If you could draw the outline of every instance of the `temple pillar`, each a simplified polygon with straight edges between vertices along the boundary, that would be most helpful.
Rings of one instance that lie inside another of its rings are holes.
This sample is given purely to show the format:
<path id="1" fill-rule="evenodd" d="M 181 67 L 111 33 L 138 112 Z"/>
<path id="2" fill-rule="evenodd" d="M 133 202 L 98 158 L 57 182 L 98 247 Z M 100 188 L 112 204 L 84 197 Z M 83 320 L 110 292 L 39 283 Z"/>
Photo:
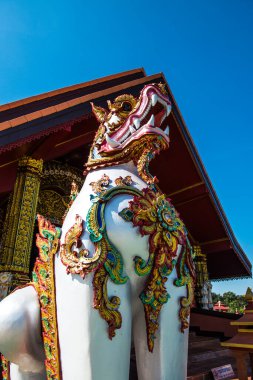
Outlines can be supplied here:
<path id="1" fill-rule="evenodd" d="M 0 272 L 5 273 L 5 277 L 12 274 L 12 287 L 23 284 L 29 281 L 30 257 L 32 245 L 38 198 L 43 166 L 43 161 L 34 159 L 29 157 L 23 157 L 18 164 L 17 176 L 13 192 L 10 198 L 4 223 L 3 234 L 0 255 Z"/>
<path id="2" fill-rule="evenodd" d="M 238 379 L 241 380 L 248 380 L 248 375 L 247 371 L 248 365 L 248 361 L 249 353 L 241 350 L 232 350 L 233 354 L 234 355 L 236 360 L 236 364 L 238 375 Z"/>
<path id="3" fill-rule="evenodd" d="M 196 302 L 198 307 L 205 309 L 211 309 L 213 308 L 211 291 L 212 287 L 209 277 L 207 266 L 207 261 L 206 254 L 202 252 L 202 248 L 198 245 L 193 246 L 195 259 L 194 259 L 196 270 L 196 277 L 195 296 Z"/>

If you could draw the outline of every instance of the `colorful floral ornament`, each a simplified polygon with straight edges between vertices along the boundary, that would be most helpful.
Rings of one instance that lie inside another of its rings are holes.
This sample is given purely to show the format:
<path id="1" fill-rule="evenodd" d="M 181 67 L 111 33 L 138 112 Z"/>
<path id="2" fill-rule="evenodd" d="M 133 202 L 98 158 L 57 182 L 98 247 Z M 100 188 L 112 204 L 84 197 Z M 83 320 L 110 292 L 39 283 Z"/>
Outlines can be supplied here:
<path id="1" fill-rule="evenodd" d="M 176 267 L 177 275 L 175 282 L 176 287 L 186 285 L 188 294 L 187 297 L 182 297 L 180 301 L 181 306 L 179 314 L 181 321 L 181 332 L 188 327 L 188 318 L 193 295 L 192 279 L 194 275 L 191 246 L 187 237 L 187 231 L 183 223 L 174 207 L 168 198 L 154 187 L 143 189 L 141 195 L 134 196 L 134 200 L 129 202 L 129 208 L 123 209 L 119 214 L 127 221 L 132 221 L 133 225 L 138 227 L 142 236 L 149 235 L 149 258 L 146 263 L 141 257 L 135 256 L 135 271 L 140 276 L 148 275 L 146 286 L 140 295 L 140 298 L 144 306 L 147 329 L 147 339 L 149 350 L 153 352 L 155 334 L 159 326 L 159 317 L 162 307 L 169 299 L 165 284 L 172 270 Z M 176 257 L 179 245 L 183 247 L 178 259 Z"/>
<path id="2" fill-rule="evenodd" d="M 116 186 L 125 186 L 123 185 L 130 186 L 133 182 L 132 178 L 131 176 L 127 176 L 123 178 L 121 175 L 120 177 L 116 178 L 114 182 Z"/>
<path id="3" fill-rule="evenodd" d="M 92 191 L 97 194 L 101 193 L 101 192 L 106 190 L 110 183 L 111 182 L 109 178 L 105 173 L 101 178 L 100 180 L 93 182 L 90 183 L 91 188 L 92 186 Z"/>
<path id="4" fill-rule="evenodd" d="M 11 380 L 10 377 L 10 362 L 1 354 L 0 356 L 1 362 L 0 362 L 2 369 L 2 380 Z M 1 376 L 1 372 L 0 374 Z"/>
<path id="5" fill-rule="evenodd" d="M 39 231 L 36 238 L 36 244 L 39 250 L 39 256 L 36 261 L 33 273 L 33 282 L 31 283 L 37 292 L 40 304 L 42 325 L 42 331 L 45 354 L 46 358 L 45 363 L 47 378 L 47 380 L 57 380 L 61 379 L 60 360 L 60 355 L 58 341 L 57 319 L 55 286 L 54 277 L 54 256 L 58 249 L 59 245 L 59 240 L 61 232 L 60 228 L 54 226 L 42 216 L 37 215 Z"/>

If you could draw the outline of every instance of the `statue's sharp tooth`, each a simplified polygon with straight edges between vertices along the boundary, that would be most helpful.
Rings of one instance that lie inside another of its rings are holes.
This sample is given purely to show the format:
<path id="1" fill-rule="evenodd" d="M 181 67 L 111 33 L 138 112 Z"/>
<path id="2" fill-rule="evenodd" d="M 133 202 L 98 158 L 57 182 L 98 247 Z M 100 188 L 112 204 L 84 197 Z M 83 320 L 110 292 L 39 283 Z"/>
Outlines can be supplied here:
<path id="1" fill-rule="evenodd" d="M 169 132 L 170 132 L 169 126 L 167 126 L 164 132 L 167 136 L 169 136 Z"/>
<path id="2" fill-rule="evenodd" d="M 120 144 L 120 143 L 112 139 L 108 136 L 108 134 L 105 135 L 107 143 L 110 147 L 114 148 L 119 146 Z"/>
<path id="3" fill-rule="evenodd" d="M 158 98 L 159 97 L 155 94 L 153 94 L 151 98 L 152 106 L 154 107 L 156 105 Z"/>
<path id="4" fill-rule="evenodd" d="M 170 114 L 171 110 L 172 107 L 170 107 L 172 106 L 167 104 L 167 108 L 166 115 L 167 116 Z"/>
<path id="5" fill-rule="evenodd" d="M 130 125 L 129 129 L 132 135 L 134 132 L 136 132 L 136 131 L 133 126 Z"/>
<path id="6" fill-rule="evenodd" d="M 138 129 L 140 126 L 140 120 L 137 118 L 135 118 L 133 122 L 134 122 L 135 127 Z"/>
<path id="7" fill-rule="evenodd" d="M 153 126 L 154 128 L 155 118 L 153 114 L 152 114 L 147 124 Z"/>

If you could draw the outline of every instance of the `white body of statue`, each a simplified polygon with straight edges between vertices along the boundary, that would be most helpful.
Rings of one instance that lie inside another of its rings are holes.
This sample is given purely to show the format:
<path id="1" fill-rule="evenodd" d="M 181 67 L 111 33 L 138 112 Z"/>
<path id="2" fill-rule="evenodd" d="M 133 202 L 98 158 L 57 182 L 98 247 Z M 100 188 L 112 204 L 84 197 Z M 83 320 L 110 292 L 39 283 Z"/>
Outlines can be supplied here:
<path id="1" fill-rule="evenodd" d="M 186 296 L 187 291 L 186 286 L 177 287 L 172 283 L 176 277 L 175 268 L 168 278 L 166 285 L 170 298 L 163 306 L 159 318 L 159 324 L 152 354 L 148 349 L 144 308 L 139 296 L 145 285 L 147 278 L 138 276 L 135 272 L 133 261 L 135 255 L 147 260 L 149 255 L 148 236 L 140 236 L 137 227 L 121 218 L 118 213 L 124 208 L 129 206 L 129 202 L 134 197 L 129 195 L 117 195 L 106 205 L 105 212 L 106 230 L 110 241 L 122 255 L 124 264 L 124 272 L 130 279 L 123 285 L 118 285 L 108 280 L 108 296 L 116 295 L 121 299 L 120 310 L 122 317 L 122 327 L 116 330 L 116 335 L 111 341 L 108 337 L 107 324 L 92 306 L 93 298 L 92 273 L 86 275 L 84 279 L 77 274 L 67 274 L 58 252 L 55 256 L 55 277 L 58 327 L 62 380 L 129 380 L 131 342 L 134 341 L 139 380 L 185 380 L 187 376 L 188 330 L 180 331 L 179 299 Z M 0 351 L 11 363 L 11 380 L 45 380 L 44 355 L 41 333 L 40 308 L 36 291 L 32 286 L 17 290 L 0 302 Z M 133 181 L 132 186 L 140 190 L 147 187 L 146 183 L 141 179 L 133 162 L 92 170 L 88 174 L 81 190 L 71 207 L 62 226 L 61 242 L 63 243 L 66 233 L 75 222 L 76 214 L 80 215 L 85 222 L 88 211 L 91 205 L 90 195 L 92 191 L 90 183 L 99 180 L 103 174 L 107 174 L 112 182 L 119 177 L 131 176 Z M 95 249 L 90 239 L 86 228 L 81 238 L 83 245 L 91 252 Z"/>

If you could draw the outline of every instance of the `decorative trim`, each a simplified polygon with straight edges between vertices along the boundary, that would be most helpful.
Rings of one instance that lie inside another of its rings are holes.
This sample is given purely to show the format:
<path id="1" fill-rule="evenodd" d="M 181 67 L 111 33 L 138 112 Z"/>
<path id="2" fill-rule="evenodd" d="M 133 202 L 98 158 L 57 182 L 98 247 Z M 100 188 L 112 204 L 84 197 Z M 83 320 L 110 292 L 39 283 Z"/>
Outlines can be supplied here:
<path id="1" fill-rule="evenodd" d="M 116 284 L 125 284 L 128 279 L 123 273 L 123 260 L 120 253 L 109 240 L 107 235 L 104 216 L 106 204 L 115 196 L 121 194 L 126 194 L 135 195 L 139 194 L 139 190 L 133 188 L 128 186 L 119 186 L 107 190 L 103 190 L 96 196 L 91 195 L 93 203 L 88 212 L 86 220 L 86 225 L 87 229 L 90 234 L 90 240 L 94 243 L 95 249 L 94 253 L 90 254 L 81 244 L 81 239 L 84 229 L 84 223 L 80 216 L 77 214 L 75 223 L 66 234 L 64 244 L 61 245 L 60 256 L 63 263 L 67 268 L 67 273 L 79 274 L 83 278 L 89 273 L 94 272 L 93 282 L 94 296 L 93 307 L 98 310 L 101 316 L 108 323 L 108 335 L 111 340 L 115 335 L 115 330 L 120 328 L 122 323 L 122 317 L 119 311 L 120 301 L 119 297 L 114 296 L 109 299 L 107 291 L 107 283 L 109 279 Z M 96 189 L 99 187 L 94 185 Z"/>
<path id="2" fill-rule="evenodd" d="M 18 272 L 15 277 L 18 279 L 18 273 L 27 275 L 29 274 L 30 258 L 36 212 L 39 191 L 43 165 L 43 161 L 34 159 L 29 157 L 24 157 L 19 161 L 18 168 L 18 173 L 15 184 L 13 193 L 10 199 L 10 204 L 8 208 L 6 219 L 4 225 L 4 229 L 2 245 L 2 264 L 0 267 L 0 271 Z M 17 280 L 16 286 L 21 283 Z"/>
<path id="3" fill-rule="evenodd" d="M 71 184 L 71 191 L 69 197 L 69 202 L 62 218 L 62 221 L 63 223 L 69 210 L 73 203 L 77 197 L 79 193 L 79 188 L 76 182 L 73 180 Z"/>
<path id="4" fill-rule="evenodd" d="M 12 273 L 8 272 L 0 272 L 0 301 L 4 299 L 7 296 L 12 284 L 12 281 L 13 277 Z"/>
<path id="5" fill-rule="evenodd" d="M 106 191 L 106 190 L 109 185 L 111 181 L 108 175 L 104 174 L 101 178 L 101 179 L 94 182 L 91 182 L 90 185 L 92 189 L 92 191 L 96 194 L 100 194 L 102 192 Z"/>
<path id="6" fill-rule="evenodd" d="M 49 135 L 53 133 L 56 133 L 62 130 L 70 131 L 74 124 L 78 123 L 84 120 L 91 118 L 92 116 L 93 115 L 89 114 L 76 119 L 70 121 L 63 124 L 58 124 L 55 126 L 46 129 L 39 132 L 35 134 L 30 135 L 26 137 L 14 142 L 1 147 L 0 148 L 0 154 L 11 150 L 19 147 L 26 143 L 29 143 L 33 141 Z"/>
<path id="7" fill-rule="evenodd" d="M 196 183 L 190 186 L 180 189 L 169 194 L 169 197 L 172 197 L 173 196 L 181 193 L 192 189 L 200 186 L 206 184 L 202 181 L 197 183 Z"/>
<path id="8" fill-rule="evenodd" d="M 2 375 L 2 380 L 11 380 L 10 375 L 10 362 L 1 354 L 0 360 L 1 358 Z"/>
<path id="9" fill-rule="evenodd" d="M 140 256 L 135 256 L 135 271 L 140 276 L 149 275 L 145 288 L 139 296 L 144 306 L 145 316 L 147 328 L 147 340 L 149 351 L 153 352 L 155 335 L 159 325 L 159 317 L 162 307 L 168 300 L 170 296 L 167 292 L 165 284 L 173 269 L 176 268 L 177 274 L 177 278 L 174 282 L 175 286 L 187 286 L 187 297 L 180 298 L 180 306 L 179 317 L 181 321 L 181 333 L 189 326 L 189 322 L 190 306 L 194 299 L 193 282 L 195 277 L 192 250 L 190 243 L 187 236 L 187 230 L 170 200 L 153 186 L 144 189 L 129 202 L 129 208 L 123 209 L 119 214 L 127 221 L 131 221 L 135 227 L 139 227 L 140 235 L 149 235 L 149 257 L 146 263 Z M 176 256 L 180 244 L 182 249 L 178 257 Z"/>
<path id="10" fill-rule="evenodd" d="M 252 329 L 238 329 L 239 334 L 240 332 L 245 333 L 251 333 L 252 335 L 253 331 Z"/>
<path id="11" fill-rule="evenodd" d="M 253 321 L 245 322 L 240 322 L 240 319 L 234 322 L 229 323 L 234 326 L 247 325 L 253 326 Z"/>
<path id="12" fill-rule="evenodd" d="M 42 332 L 45 354 L 46 358 L 45 363 L 46 371 L 48 380 L 61 380 L 60 355 L 58 338 L 57 319 L 56 300 L 54 276 L 54 256 L 59 247 L 59 240 L 61 232 L 60 228 L 54 226 L 42 216 L 37 215 L 39 231 L 36 237 L 36 244 L 39 250 L 39 256 L 36 261 L 33 274 L 33 282 L 30 284 L 33 285 L 37 292 L 40 304 L 42 327 Z"/>
<path id="13" fill-rule="evenodd" d="M 221 346 L 226 347 L 241 348 L 253 349 L 253 344 L 245 344 L 233 343 L 229 343 L 221 342 L 221 344 L 220 342 Z"/>
<path id="14" fill-rule="evenodd" d="M 123 178 L 121 175 L 120 177 L 116 178 L 114 182 L 116 186 L 129 186 L 133 184 L 133 181 L 131 176 L 127 176 Z"/>
<path id="15" fill-rule="evenodd" d="M 219 282 L 224 281 L 235 280 L 248 279 L 252 279 L 252 276 L 240 276 L 236 277 L 232 277 L 218 278 L 211 278 L 210 281 L 213 282 Z"/>
<path id="16" fill-rule="evenodd" d="M 41 214 L 42 215 L 53 223 L 58 225 L 62 225 L 62 221 L 66 212 L 68 211 L 68 196 L 63 196 L 61 195 L 57 192 L 53 190 L 50 189 L 40 190 L 38 201 L 37 209 L 37 213 Z"/>

